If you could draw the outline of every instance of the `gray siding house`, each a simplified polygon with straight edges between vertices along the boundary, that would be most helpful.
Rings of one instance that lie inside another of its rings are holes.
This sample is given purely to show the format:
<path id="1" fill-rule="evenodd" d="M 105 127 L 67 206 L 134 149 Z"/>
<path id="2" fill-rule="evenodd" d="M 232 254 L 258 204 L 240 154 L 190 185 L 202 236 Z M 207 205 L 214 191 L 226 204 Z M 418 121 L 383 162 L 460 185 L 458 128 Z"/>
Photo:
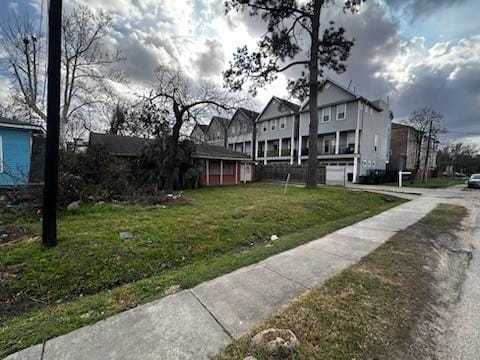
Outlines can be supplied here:
<path id="1" fill-rule="evenodd" d="M 358 182 L 360 176 L 367 176 L 374 172 L 384 172 L 389 161 L 392 114 L 388 108 L 388 104 L 381 100 L 371 101 L 340 85 L 328 78 L 323 89 L 318 96 L 318 150 L 317 157 L 320 165 L 332 167 L 339 166 L 346 167 L 346 173 L 349 181 Z M 308 157 L 309 109 L 307 100 L 300 110 L 298 145 L 300 155 L 297 160 L 298 164 L 306 163 Z"/>
<path id="2" fill-rule="evenodd" d="M 208 126 L 209 125 L 201 124 L 196 124 L 191 133 L 190 134 L 190 138 L 194 143 L 199 144 L 205 143 L 206 139 L 206 133 Z"/>
<path id="3" fill-rule="evenodd" d="M 234 151 L 244 153 L 250 155 L 253 159 L 254 151 L 254 146 L 252 146 L 256 134 L 253 131 L 255 122 L 259 114 L 257 112 L 243 108 L 239 108 L 234 114 L 231 119 L 227 129 L 227 147 Z"/>
<path id="4" fill-rule="evenodd" d="M 265 164 L 270 163 L 283 163 L 294 164 L 297 157 L 298 117 L 299 105 L 277 97 L 272 97 L 263 110 L 257 119 L 257 159 Z"/>
<path id="5" fill-rule="evenodd" d="M 205 132 L 205 143 L 210 145 L 226 147 L 227 145 L 227 131 L 230 120 L 222 117 L 214 116 L 211 120 Z"/>

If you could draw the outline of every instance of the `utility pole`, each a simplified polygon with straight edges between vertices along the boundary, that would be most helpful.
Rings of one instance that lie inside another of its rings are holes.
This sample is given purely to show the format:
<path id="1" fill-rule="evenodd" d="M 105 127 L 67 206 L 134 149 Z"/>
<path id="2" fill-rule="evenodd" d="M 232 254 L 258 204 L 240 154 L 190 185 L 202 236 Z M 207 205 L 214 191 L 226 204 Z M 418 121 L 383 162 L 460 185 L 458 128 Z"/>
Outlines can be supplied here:
<path id="1" fill-rule="evenodd" d="M 432 133 L 433 121 L 433 117 L 430 121 L 429 130 L 427 141 L 427 147 L 425 160 L 424 169 L 423 180 L 424 182 L 427 180 L 428 174 L 427 175 L 428 169 L 428 164 L 429 158 L 430 146 Z"/>
<path id="2" fill-rule="evenodd" d="M 47 129 L 45 159 L 44 190 L 43 197 L 43 214 L 42 243 L 46 246 L 55 246 L 57 243 L 57 204 L 58 182 L 59 142 L 60 120 L 60 95 L 61 91 L 60 87 L 61 75 L 61 34 L 62 12 L 62 0 L 50 0 L 48 30 L 48 72 L 47 105 Z"/>

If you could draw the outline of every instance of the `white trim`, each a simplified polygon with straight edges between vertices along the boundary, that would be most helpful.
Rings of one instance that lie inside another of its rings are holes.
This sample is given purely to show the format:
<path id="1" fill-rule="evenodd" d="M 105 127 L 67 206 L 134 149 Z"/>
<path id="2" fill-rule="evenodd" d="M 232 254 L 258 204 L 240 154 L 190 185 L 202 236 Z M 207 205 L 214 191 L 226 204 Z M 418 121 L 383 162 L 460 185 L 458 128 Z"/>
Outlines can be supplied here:
<path id="1" fill-rule="evenodd" d="M 220 185 L 223 185 L 223 160 L 220 160 Z"/>
<path id="2" fill-rule="evenodd" d="M 209 179 L 210 181 L 209 177 L 210 175 L 209 168 L 209 159 L 206 159 L 206 185 L 208 186 L 210 182 Z"/>
<path id="3" fill-rule="evenodd" d="M 346 103 L 342 104 L 340 104 L 336 106 L 336 119 L 337 121 L 341 121 L 346 120 Z M 339 114 L 342 113 L 344 114 L 343 118 L 339 118 Z M 339 108 L 340 108 L 343 107 L 343 111 L 340 111 Z"/>
<path id="4" fill-rule="evenodd" d="M 323 123 L 327 123 L 331 121 L 331 107 L 327 107 L 322 109 L 322 117 L 321 122 Z M 325 121 L 324 119 L 326 115 L 326 110 L 328 110 L 328 121 Z"/>
<path id="5" fill-rule="evenodd" d="M 12 128 L 30 130 L 35 130 L 40 131 L 45 134 L 47 132 L 41 126 L 33 125 L 26 124 L 26 125 L 15 124 L 5 123 L 0 122 L 0 127 L 8 128 Z"/>
<path id="6" fill-rule="evenodd" d="M 340 135 L 340 131 L 336 131 L 335 148 L 335 154 L 338 155 L 339 153 L 339 147 Z"/>
<path id="7" fill-rule="evenodd" d="M 4 164 L 3 159 L 4 161 L 3 150 L 3 138 L 0 134 L 0 173 L 3 173 L 4 171 Z"/>

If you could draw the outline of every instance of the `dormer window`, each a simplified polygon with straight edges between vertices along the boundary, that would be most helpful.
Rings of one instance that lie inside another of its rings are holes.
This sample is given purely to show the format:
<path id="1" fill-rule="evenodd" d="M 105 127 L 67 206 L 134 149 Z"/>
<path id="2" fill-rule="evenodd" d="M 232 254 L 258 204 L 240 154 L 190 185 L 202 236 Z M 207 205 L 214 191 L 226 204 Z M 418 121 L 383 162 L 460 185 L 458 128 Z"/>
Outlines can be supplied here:
<path id="1" fill-rule="evenodd" d="M 337 120 L 342 120 L 346 119 L 346 104 L 339 104 L 341 105 L 337 105 L 336 109 L 337 113 Z"/>
<path id="2" fill-rule="evenodd" d="M 331 107 L 327 107 L 327 108 L 322 109 L 322 122 L 327 123 L 325 122 L 330 122 L 331 116 Z"/>

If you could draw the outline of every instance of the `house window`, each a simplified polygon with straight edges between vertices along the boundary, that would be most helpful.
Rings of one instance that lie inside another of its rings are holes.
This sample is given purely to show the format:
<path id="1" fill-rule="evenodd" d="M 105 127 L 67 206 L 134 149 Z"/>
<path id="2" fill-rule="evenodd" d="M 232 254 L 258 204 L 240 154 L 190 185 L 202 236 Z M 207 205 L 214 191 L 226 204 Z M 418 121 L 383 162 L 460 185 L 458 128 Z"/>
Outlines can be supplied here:
<path id="1" fill-rule="evenodd" d="M 280 121 L 280 127 L 281 129 L 285 129 L 286 125 L 286 118 L 281 118 Z"/>
<path id="2" fill-rule="evenodd" d="M 268 130 L 268 122 L 264 122 L 263 125 L 263 132 L 267 132 Z"/>
<path id="3" fill-rule="evenodd" d="M 333 153 L 334 146 L 334 140 L 329 139 L 325 139 L 324 142 L 324 154 L 329 154 Z"/>
<path id="4" fill-rule="evenodd" d="M 0 138 L 0 173 L 3 173 L 4 171 L 3 153 L 3 139 L 1 135 Z"/>
<path id="5" fill-rule="evenodd" d="M 375 134 L 374 139 L 374 150 L 376 153 L 378 146 L 378 136 L 379 135 Z"/>
<path id="6" fill-rule="evenodd" d="M 228 162 L 224 162 L 223 167 L 223 175 L 226 176 L 233 176 L 235 173 L 235 164 L 233 163 Z"/>
<path id="7" fill-rule="evenodd" d="M 330 121 L 331 113 L 331 108 L 329 107 L 322 109 L 322 122 L 328 122 Z"/>
<path id="8" fill-rule="evenodd" d="M 277 127 L 277 120 L 275 119 L 276 120 L 271 120 L 270 122 L 271 124 L 270 123 L 271 127 L 271 131 L 275 131 Z"/>
<path id="9" fill-rule="evenodd" d="M 337 110 L 337 120 L 344 120 L 346 117 L 346 104 L 339 104 L 341 105 L 337 105 L 336 112 Z"/>

